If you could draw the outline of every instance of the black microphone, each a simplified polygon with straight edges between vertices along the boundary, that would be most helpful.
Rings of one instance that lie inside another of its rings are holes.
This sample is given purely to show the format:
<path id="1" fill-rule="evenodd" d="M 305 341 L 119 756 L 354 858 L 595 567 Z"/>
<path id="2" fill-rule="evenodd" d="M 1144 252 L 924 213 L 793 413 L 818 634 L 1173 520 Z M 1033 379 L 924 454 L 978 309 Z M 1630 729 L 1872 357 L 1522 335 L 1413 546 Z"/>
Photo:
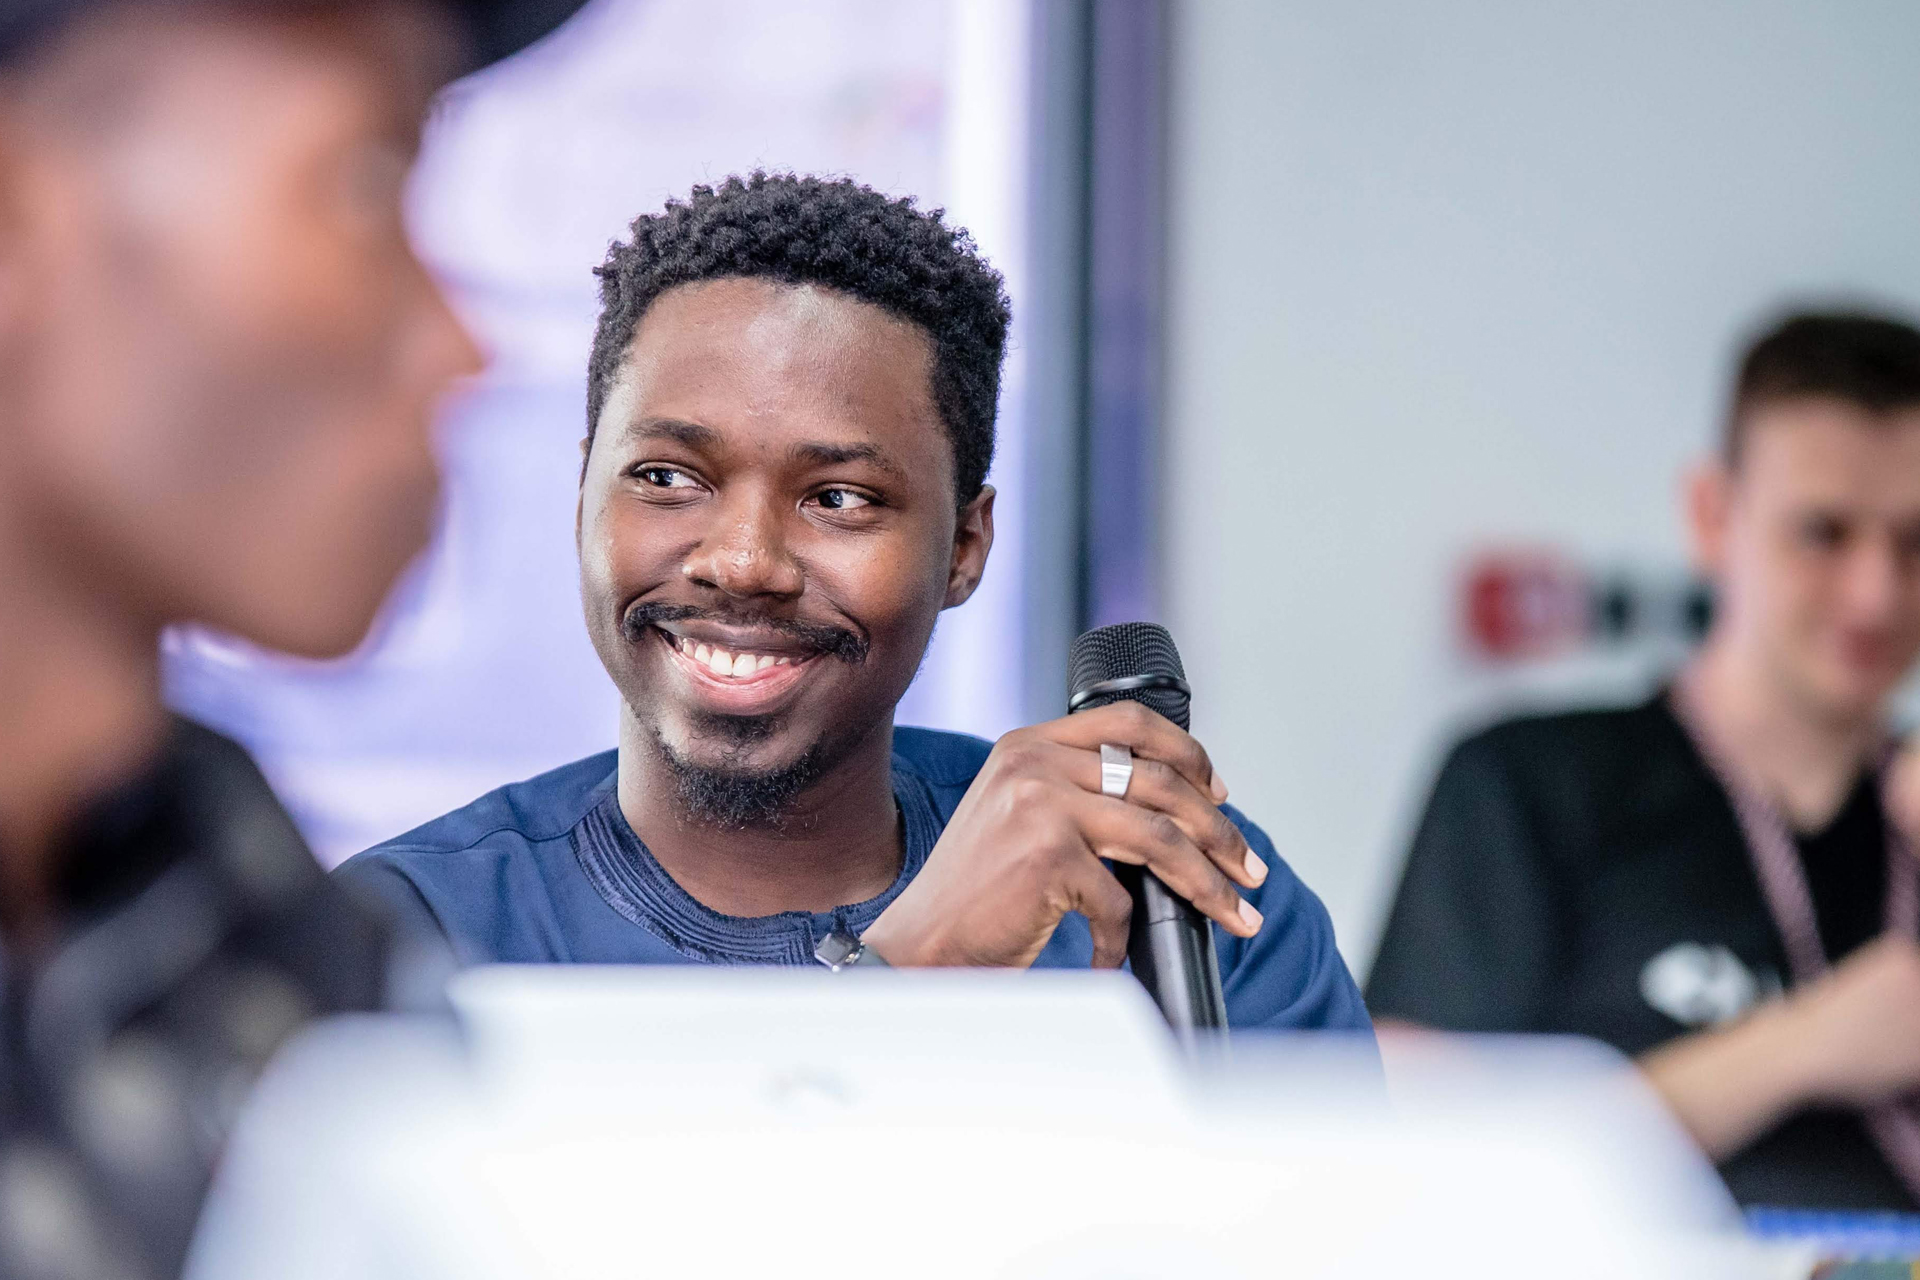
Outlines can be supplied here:
<path id="1" fill-rule="evenodd" d="M 1210 1033 L 1225 1030 L 1227 1023 L 1216 949 L 1209 920 L 1142 867 L 1116 863 L 1112 870 L 1133 898 L 1128 954 L 1131 968 L 1182 1041 L 1192 1045 Z M 1072 644 L 1069 657 L 1069 714 L 1124 700 L 1136 700 L 1186 730 L 1190 723 L 1190 693 L 1178 651 L 1165 627 L 1136 622 L 1106 626 L 1083 633 Z"/>

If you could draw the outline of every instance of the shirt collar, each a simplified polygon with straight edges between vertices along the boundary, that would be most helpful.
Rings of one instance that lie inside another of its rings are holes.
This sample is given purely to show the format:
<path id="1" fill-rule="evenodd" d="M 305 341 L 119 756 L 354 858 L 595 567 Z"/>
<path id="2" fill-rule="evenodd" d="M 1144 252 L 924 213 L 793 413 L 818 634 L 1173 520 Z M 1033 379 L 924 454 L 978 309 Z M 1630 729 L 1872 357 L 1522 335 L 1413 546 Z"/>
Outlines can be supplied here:
<path id="1" fill-rule="evenodd" d="M 820 913 L 791 911 L 756 917 L 730 916 L 703 905 L 674 881 L 632 829 L 618 803 L 617 788 L 610 787 L 570 833 L 576 858 L 593 887 L 615 912 L 692 960 L 722 964 L 812 964 L 816 943 L 836 927 L 859 933 L 875 920 L 923 867 L 942 826 L 926 783 L 895 754 L 891 782 L 902 820 L 904 851 L 901 872 L 880 896 Z"/>

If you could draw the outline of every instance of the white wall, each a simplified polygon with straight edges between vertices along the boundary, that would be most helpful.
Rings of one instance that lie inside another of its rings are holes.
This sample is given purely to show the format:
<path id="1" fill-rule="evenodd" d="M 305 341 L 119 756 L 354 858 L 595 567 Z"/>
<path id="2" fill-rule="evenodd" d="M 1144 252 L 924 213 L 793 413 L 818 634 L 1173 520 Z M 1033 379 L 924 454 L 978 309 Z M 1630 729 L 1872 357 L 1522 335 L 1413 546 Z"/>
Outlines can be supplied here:
<path id="1" fill-rule="evenodd" d="M 1196 687 L 1194 719 L 1235 793 L 1328 904 L 1355 969 L 1369 961 L 1410 823 L 1445 739 L 1490 687 L 1459 655 L 1453 619 L 1453 575 L 1471 549 L 1498 541 L 1550 542 L 1597 560 L 1673 564 L 1682 556 L 1675 478 L 1709 440 L 1732 343 L 1755 316 L 1787 297 L 1843 291 L 1920 305 L 1920 6 L 1905 0 L 1733 0 L 1544 5 L 1526 0 L 1174 1 L 1166 600 Z"/>

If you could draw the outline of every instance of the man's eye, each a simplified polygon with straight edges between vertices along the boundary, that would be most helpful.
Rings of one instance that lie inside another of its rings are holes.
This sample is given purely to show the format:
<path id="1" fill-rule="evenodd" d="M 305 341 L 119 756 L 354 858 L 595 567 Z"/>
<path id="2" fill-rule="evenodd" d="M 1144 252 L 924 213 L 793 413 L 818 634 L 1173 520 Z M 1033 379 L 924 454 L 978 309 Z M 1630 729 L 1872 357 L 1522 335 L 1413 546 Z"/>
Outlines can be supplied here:
<path id="1" fill-rule="evenodd" d="M 353 227 L 363 234 L 403 233 L 402 211 L 410 163 L 408 155 L 395 145 L 383 142 L 369 142 L 355 148 L 340 160 L 333 174 L 333 188 L 339 210 Z"/>
<path id="2" fill-rule="evenodd" d="M 821 491 L 817 496 L 820 505 L 831 510 L 850 510 L 873 505 L 873 501 L 864 495 L 850 489 L 832 488 Z"/>
<path id="3" fill-rule="evenodd" d="M 646 484 L 660 488 L 682 488 L 693 487 L 695 483 L 688 474 L 678 469 L 664 466 L 649 466 L 638 469 L 634 474 Z"/>
<path id="4" fill-rule="evenodd" d="M 1834 550 L 1845 544 L 1848 539 L 1849 531 L 1845 523 L 1833 517 L 1816 516 L 1807 519 L 1802 523 L 1800 531 L 1802 541 L 1818 550 Z"/>

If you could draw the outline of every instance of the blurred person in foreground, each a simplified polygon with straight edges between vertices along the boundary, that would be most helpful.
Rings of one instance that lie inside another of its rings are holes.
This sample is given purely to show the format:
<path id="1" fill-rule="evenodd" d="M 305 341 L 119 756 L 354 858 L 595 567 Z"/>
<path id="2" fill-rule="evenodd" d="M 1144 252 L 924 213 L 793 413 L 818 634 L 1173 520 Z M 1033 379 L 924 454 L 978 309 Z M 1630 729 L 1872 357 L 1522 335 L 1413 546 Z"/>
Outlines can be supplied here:
<path id="1" fill-rule="evenodd" d="M 1717 461 L 1690 478 L 1686 508 L 1696 559 L 1716 589 L 1716 612 L 1703 648 L 1671 685 L 1640 707 L 1510 720 L 1460 743 L 1443 767 L 1415 842 L 1367 991 L 1378 1016 L 1458 1031 L 1571 1033 L 1595 1037 L 1633 1055 L 1745 1204 L 1913 1210 L 1920 1201 L 1920 1060 L 1920 903 L 1911 835 L 1920 829 L 1912 764 L 1894 756 L 1888 703 L 1920 652 L 1920 332 L 1895 319 L 1859 314 L 1803 314 L 1787 319 L 1751 345 L 1741 366 Z"/>
<path id="2" fill-rule="evenodd" d="M 1129 701 L 1015 731 L 997 742 L 893 725 L 894 709 L 919 669 L 940 612 L 966 602 L 988 566 L 995 493 L 987 483 L 1009 313 L 999 277 L 941 217 L 849 182 L 754 174 L 640 218 L 601 269 L 603 309 L 589 363 L 587 425 L 576 526 L 587 629 L 622 700 L 619 747 L 498 791 L 348 862 L 339 874 L 373 888 L 447 938 L 464 961 L 943 966 L 1118 966 L 1125 956 L 1131 901 L 1102 859 L 1147 865 L 1215 922 L 1229 1018 L 1235 1026 L 1335 1028 L 1367 1033 L 1370 1025 L 1323 908 L 1252 823 L 1224 803 L 1227 791 L 1200 743 L 1165 719 Z M 1102 744 L 1130 749 L 1132 774 L 1119 794 L 1103 790 Z"/>
<path id="3" fill-rule="evenodd" d="M 426 542 L 437 495 L 429 417 L 449 383 L 478 369 L 478 354 L 407 245 L 401 194 L 430 99 L 452 76 L 530 43 L 575 5 L 385 0 L 12 0 L 0 16 L 0 362 L 6 445 L 0 457 L 0 738 L 0 924 L 5 980 L 0 1066 L 0 1274 L 10 1277 L 162 1278 L 177 1271 L 228 1127 L 265 1059 L 309 1017 L 388 1003 L 405 966 L 397 936 L 324 877 L 251 762 L 235 744 L 163 711 L 158 642 L 169 624 L 199 622 L 296 655 L 339 656 L 360 642 L 395 577 Z"/>

